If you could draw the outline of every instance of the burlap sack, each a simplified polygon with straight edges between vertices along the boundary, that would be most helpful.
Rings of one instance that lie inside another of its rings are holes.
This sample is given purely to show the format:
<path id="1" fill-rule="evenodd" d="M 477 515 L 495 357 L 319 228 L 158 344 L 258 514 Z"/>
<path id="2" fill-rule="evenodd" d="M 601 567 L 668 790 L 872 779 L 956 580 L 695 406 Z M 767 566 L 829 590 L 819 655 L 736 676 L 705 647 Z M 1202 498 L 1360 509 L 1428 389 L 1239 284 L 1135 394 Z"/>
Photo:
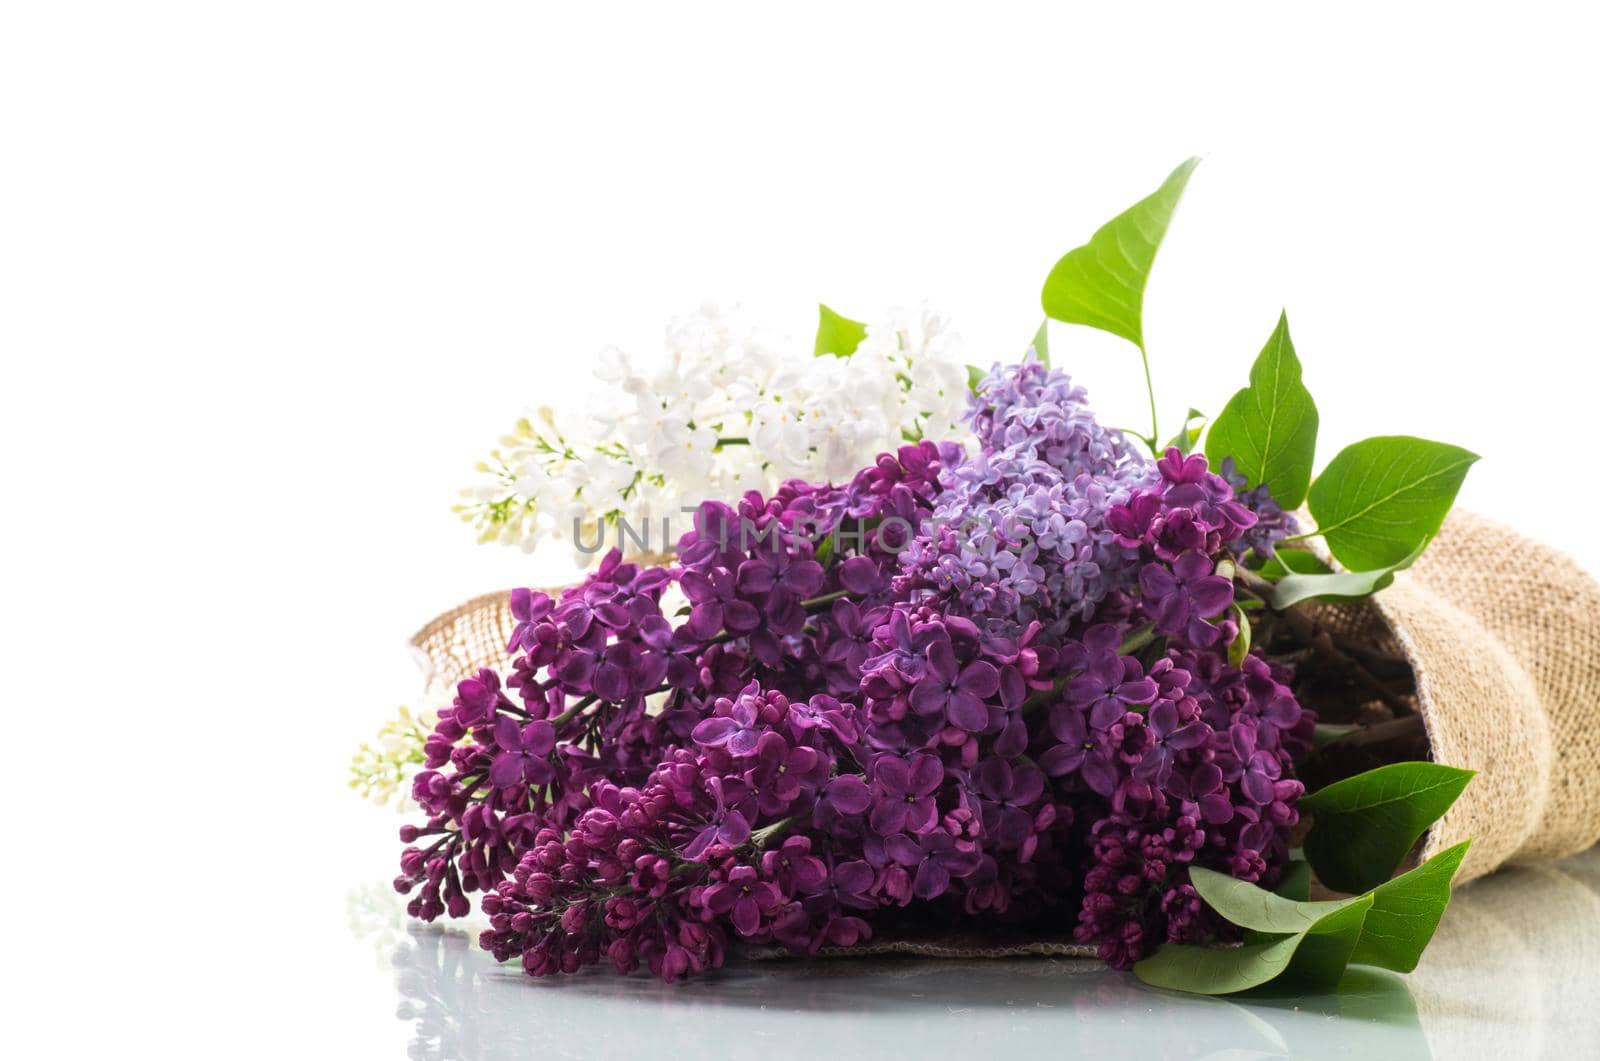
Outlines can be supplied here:
<path id="1" fill-rule="evenodd" d="M 1600 586 L 1565 556 L 1478 516 L 1456 511 L 1415 566 L 1369 602 L 1316 609 L 1319 622 L 1403 656 L 1415 670 L 1417 703 L 1435 761 L 1478 770 L 1478 776 L 1425 840 L 1423 858 L 1471 836 L 1473 843 L 1456 880 L 1461 884 L 1507 864 L 1549 859 L 1583 850 L 1600 840 Z M 507 592 L 480 596 L 434 619 L 411 642 L 434 693 L 445 696 L 458 680 L 482 667 L 502 665 L 512 626 Z M 926 941 L 883 941 L 849 951 L 858 954 L 903 952 L 946 957 L 1087 953 L 1065 940 L 1006 940 L 949 937 Z"/>
<path id="2" fill-rule="evenodd" d="M 1415 670 L 1418 705 L 1434 761 L 1479 771 L 1465 793 L 1429 833 L 1421 853 L 1423 858 L 1470 837 L 1474 841 L 1456 880 L 1462 884 L 1505 865 L 1553 858 L 1583 850 L 1600 841 L 1600 586 L 1566 556 L 1474 514 L 1455 511 L 1415 566 L 1367 603 L 1319 610 L 1321 621 L 1403 655 Z"/>

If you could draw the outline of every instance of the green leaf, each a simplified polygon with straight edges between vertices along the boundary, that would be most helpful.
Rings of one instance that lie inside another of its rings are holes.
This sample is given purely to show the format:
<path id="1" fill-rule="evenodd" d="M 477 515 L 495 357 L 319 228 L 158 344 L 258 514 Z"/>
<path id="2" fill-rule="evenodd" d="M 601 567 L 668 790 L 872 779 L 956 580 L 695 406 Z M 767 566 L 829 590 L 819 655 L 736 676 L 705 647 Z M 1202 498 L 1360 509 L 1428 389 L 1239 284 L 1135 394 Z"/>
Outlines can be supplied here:
<path id="1" fill-rule="evenodd" d="M 978 390 L 979 385 L 987 374 L 986 370 L 970 364 L 966 367 L 968 384 L 970 393 L 976 394 Z"/>
<path id="2" fill-rule="evenodd" d="M 1434 933 L 1450 899 L 1450 884 L 1470 844 L 1469 839 L 1446 849 L 1415 869 L 1380 886 L 1371 893 L 1374 900 L 1359 942 L 1350 960 L 1357 963 L 1378 966 L 1399 972 L 1412 972 Z"/>
<path id="3" fill-rule="evenodd" d="M 1423 541 L 1419 547 L 1399 563 L 1367 571 L 1335 572 L 1312 574 L 1288 574 L 1277 581 L 1269 597 L 1269 603 L 1280 611 L 1307 599 L 1338 600 L 1359 599 L 1380 591 L 1391 584 L 1395 573 L 1410 566 L 1425 549 L 1431 538 Z"/>
<path id="4" fill-rule="evenodd" d="M 1142 305 L 1146 284 L 1156 254 L 1187 181 L 1199 160 L 1193 157 L 1176 168 L 1159 189 L 1098 229 L 1088 243 L 1063 255 L 1048 276 L 1041 295 L 1045 314 L 1056 320 L 1090 326 L 1126 338 L 1143 350 Z"/>
<path id="5" fill-rule="evenodd" d="M 1235 393 L 1213 423 L 1206 441 L 1206 454 L 1213 469 L 1230 457 L 1251 488 L 1265 484 L 1276 502 L 1292 511 L 1304 502 L 1311 477 L 1319 419 L 1315 403 L 1301 380 L 1301 366 L 1292 344 L 1286 314 L 1281 314 L 1278 324 L 1250 370 L 1250 386 Z"/>
<path id="6" fill-rule="evenodd" d="M 1397 565 L 1426 545 L 1441 525 L 1471 464 L 1479 457 L 1457 446 L 1406 436 L 1380 436 L 1360 441 L 1342 450 L 1313 483 L 1308 494 L 1310 510 L 1333 556 L 1349 571 L 1366 571 Z"/>
<path id="7" fill-rule="evenodd" d="M 825 568 L 830 564 L 833 556 L 837 535 L 831 532 L 816 545 L 813 559 Z"/>
<path id="8" fill-rule="evenodd" d="M 1227 948 L 1165 943 L 1153 955 L 1134 964 L 1133 973 L 1143 982 L 1155 987 L 1206 995 L 1230 994 L 1263 985 L 1275 979 L 1287 969 L 1304 936 L 1298 934 L 1267 941 Z"/>
<path id="9" fill-rule="evenodd" d="M 1189 873 L 1191 883 L 1202 900 L 1231 923 L 1252 931 L 1273 934 L 1295 934 L 1309 931 L 1327 916 L 1351 904 L 1353 899 L 1310 902 L 1294 900 L 1266 890 L 1258 886 L 1203 867 L 1191 866 Z"/>
<path id="10" fill-rule="evenodd" d="M 863 324 L 838 314 L 827 306 L 819 303 L 819 323 L 816 335 L 814 351 L 815 356 L 831 355 L 841 357 L 851 357 L 865 336 L 867 327 Z"/>
<path id="11" fill-rule="evenodd" d="M 1238 628 L 1238 633 L 1228 647 L 1228 660 L 1233 667 L 1240 667 L 1250 652 L 1252 640 L 1252 628 L 1248 617 L 1236 601 L 1230 608 Z"/>
<path id="12" fill-rule="evenodd" d="M 1176 447 L 1186 456 L 1191 453 L 1203 430 L 1206 419 L 1205 414 L 1191 407 L 1188 411 L 1181 430 L 1167 444 L 1167 448 Z"/>
<path id="13" fill-rule="evenodd" d="M 1364 935 L 1364 925 L 1374 904 L 1374 896 L 1366 894 L 1347 901 L 1347 905 L 1323 918 L 1308 932 L 1292 957 L 1288 974 L 1307 988 L 1329 989 L 1338 983 Z"/>
<path id="14" fill-rule="evenodd" d="M 1241 917 L 1250 933 L 1267 933 L 1263 938 L 1251 938 L 1240 947 L 1226 948 L 1166 944 L 1154 955 L 1134 965 L 1135 975 L 1152 986 L 1203 994 L 1226 994 L 1261 986 L 1286 973 L 1311 987 L 1326 988 L 1337 983 L 1359 942 L 1366 914 L 1375 901 L 1369 894 L 1335 902 L 1293 902 L 1248 883 L 1196 867 L 1191 869 L 1191 881 L 1204 899 L 1231 921 Z"/>
<path id="15" fill-rule="evenodd" d="M 1262 565 L 1258 573 L 1268 580 L 1276 581 L 1290 574 L 1325 574 L 1332 573 L 1333 569 L 1314 554 L 1308 551 L 1280 546 Z"/>
<path id="16" fill-rule="evenodd" d="M 1375 965 L 1401 972 L 1414 970 L 1450 899 L 1450 883 L 1469 845 L 1469 840 L 1440 853 L 1421 867 L 1365 893 L 1340 900 L 1309 902 L 1303 897 L 1309 893 L 1311 867 L 1304 860 L 1291 861 L 1276 892 L 1199 867 L 1190 867 L 1190 882 L 1202 899 L 1225 919 L 1245 929 L 1245 945 L 1232 948 L 1167 944 L 1133 968 L 1137 977 L 1154 986 L 1202 994 L 1226 994 L 1258 987 L 1282 976 L 1304 987 L 1327 989 L 1339 983 L 1350 964 Z"/>
<path id="17" fill-rule="evenodd" d="M 1048 369 L 1051 365 L 1048 337 L 1048 317 L 1040 325 L 1030 345 L 1039 362 Z"/>
<path id="18" fill-rule="evenodd" d="M 1333 890 L 1352 893 L 1364 892 L 1386 882 L 1422 833 L 1454 803 L 1475 772 L 1429 762 L 1408 762 L 1384 766 L 1335 783 L 1301 798 L 1298 809 L 1313 816 L 1313 823 L 1305 839 L 1304 851 L 1318 878 Z"/>

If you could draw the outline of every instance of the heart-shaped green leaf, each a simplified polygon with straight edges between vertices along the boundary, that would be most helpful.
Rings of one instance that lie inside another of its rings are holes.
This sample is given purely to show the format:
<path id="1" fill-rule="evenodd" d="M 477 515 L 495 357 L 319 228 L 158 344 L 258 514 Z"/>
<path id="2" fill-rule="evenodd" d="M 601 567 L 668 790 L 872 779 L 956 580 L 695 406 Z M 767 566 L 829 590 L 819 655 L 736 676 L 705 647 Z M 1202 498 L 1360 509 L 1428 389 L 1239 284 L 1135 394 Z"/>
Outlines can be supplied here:
<path id="1" fill-rule="evenodd" d="M 1126 338 L 1143 350 L 1142 305 L 1145 288 L 1155 257 L 1189 177 L 1199 160 L 1193 157 L 1176 168 L 1159 189 L 1098 229 L 1088 243 L 1063 255 L 1047 277 L 1042 296 L 1044 311 L 1053 319 L 1090 326 Z"/>
<path id="2" fill-rule="evenodd" d="M 1333 890 L 1352 893 L 1364 892 L 1386 882 L 1421 834 L 1453 804 L 1475 772 L 1429 762 L 1408 762 L 1384 766 L 1335 783 L 1301 798 L 1298 809 L 1313 816 L 1313 823 L 1305 839 L 1304 852 L 1318 878 Z"/>
<path id="3" fill-rule="evenodd" d="M 1380 436 L 1357 442 L 1341 451 L 1313 483 L 1308 494 L 1310 510 L 1333 556 L 1349 571 L 1367 571 L 1399 565 L 1425 545 L 1439 529 L 1469 468 L 1479 457 L 1457 446 L 1406 436 Z"/>
<path id="4" fill-rule="evenodd" d="M 1410 972 L 1415 968 L 1425 947 L 1431 939 L 1449 902 L 1451 881 L 1470 845 L 1469 839 L 1439 853 L 1420 866 L 1379 886 L 1371 894 L 1374 901 L 1359 942 L 1350 960 L 1355 963 L 1373 965 L 1400 972 Z"/>
<path id="5" fill-rule="evenodd" d="M 825 305 L 819 304 L 819 320 L 814 349 L 815 356 L 831 355 L 841 357 L 851 357 L 865 336 L 867 327 L 863 323 L 844 317 Z"/>
<path id="6" fill-rule="evenodd" d="M 1281 314 L 1279 322 L 1250 370 L 1250 385 L 1234 394 L 1212 425 L 1206 441 L 1206 455 L 1214 469 L 1230 457 L 1251 488 L 1265 484 L 1276 502 L 1291 511 L 1304 501 L 1311 478 L 1319 418 L 1314 401 L 1301 381 L 1301 367 L 1291 340 L 1286 314 Z"/>

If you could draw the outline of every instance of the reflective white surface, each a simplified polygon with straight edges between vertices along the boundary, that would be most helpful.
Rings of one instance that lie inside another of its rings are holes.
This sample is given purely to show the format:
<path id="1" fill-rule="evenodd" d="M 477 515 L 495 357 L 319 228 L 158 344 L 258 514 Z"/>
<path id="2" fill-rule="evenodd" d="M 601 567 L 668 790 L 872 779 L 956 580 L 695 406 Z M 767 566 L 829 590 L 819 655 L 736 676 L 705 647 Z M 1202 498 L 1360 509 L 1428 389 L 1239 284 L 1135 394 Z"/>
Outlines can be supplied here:
<path id="1" fill-rule="evenodd" d="M 1409 976 L 1355 969 L 1336 992 L 1316 996 L 1276 992 L 1226 999 L 1195 998 L 1156 992 L 1092 962 L 1037 960 L 957 962 L 910 960 L 742 963 L 688 984 L 666 985 L 642 975 L 620 978 L 602 973 L 535 983 L 477 949 L 469 928 L 405 924 L 391 895 L 374 886 L 349 896 L 353 939 L 372 950 L 379 976 L 393 980 L 395 1019 L 413 1058 L 613 1057 L 938 1057 L 1315 1058 L 1600 1057 L 1600 1022 L 1594 996 L 1600 985 L 1600 851 L 1560 863 L 1511 870 L 1460 890 L 1421 968 Z"/>

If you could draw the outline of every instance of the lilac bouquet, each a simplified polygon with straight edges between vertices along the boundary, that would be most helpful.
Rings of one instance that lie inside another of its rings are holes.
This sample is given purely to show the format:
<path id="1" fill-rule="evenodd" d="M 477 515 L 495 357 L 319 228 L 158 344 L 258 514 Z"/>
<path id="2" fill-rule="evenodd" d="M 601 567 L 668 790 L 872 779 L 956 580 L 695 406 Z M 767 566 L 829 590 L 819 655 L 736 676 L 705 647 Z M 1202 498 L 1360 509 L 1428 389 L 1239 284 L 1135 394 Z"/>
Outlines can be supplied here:
<path id="1" fill-rule="evenodd" d="M 419 919 L 466 915 L 475 895 L 490 924 L 481 945 L 538 977 L 605 963 L 620 974 L 641 968 L 670 981 L 718 967 L 736 946 L 782 947 L 799 955 L 958 930 L 1068 939 L 1157 985 L 1214 993 L 1250 988 L 1287 972 L 1329 983 L 1352 961 L 1410 969 L 1442 911 L 1458 848 L 1391 880 L 1412 845 L 1471 775 L 1427 762 L 1401 762 L 1360 773 L 1379 744 L 1347 739 L 1405 713 L 1405 674 L 1333 643 L 1300 604 L 1370 594 L 1418 554 L 1437 528 L 1472 455 L 1420 439 L 1381 438 L 1349 448 L 1311 483 L 1316 417 L 1282 321 L 1245 389 L 1211 425 L 1204 454 L 1192 418 L 1170 444 L 1101 426 L 1066 373 L 1050 366 L 1044 329 L 1021 361 L 973 371 L 962 437 L 909 440 L 840 484 L 789 480 L 770 493 L 703 501 L 669 564 L 642 566 L 613 551 L 579 584 L 558 593 L 516 590 L 506 664 L 463 680 L 427 737 L 411 794 L 425 817 L 403 829 L 398 889 Z M 1143 342 L 1138 316 L 1144 280 L 1192 163 L 1058 264 L 1044 288 L 1047 313 Z M 1387 483 L 1397 446 L 1417 458 L 1421 483 Z M 1373 812 L 1373 785 L 1408 812 L 1403 823 Z M 1341 897 L 1309 901 L 1310 871 Z M 1315 533 L 1290 515 L 1309 498 Z"/>

